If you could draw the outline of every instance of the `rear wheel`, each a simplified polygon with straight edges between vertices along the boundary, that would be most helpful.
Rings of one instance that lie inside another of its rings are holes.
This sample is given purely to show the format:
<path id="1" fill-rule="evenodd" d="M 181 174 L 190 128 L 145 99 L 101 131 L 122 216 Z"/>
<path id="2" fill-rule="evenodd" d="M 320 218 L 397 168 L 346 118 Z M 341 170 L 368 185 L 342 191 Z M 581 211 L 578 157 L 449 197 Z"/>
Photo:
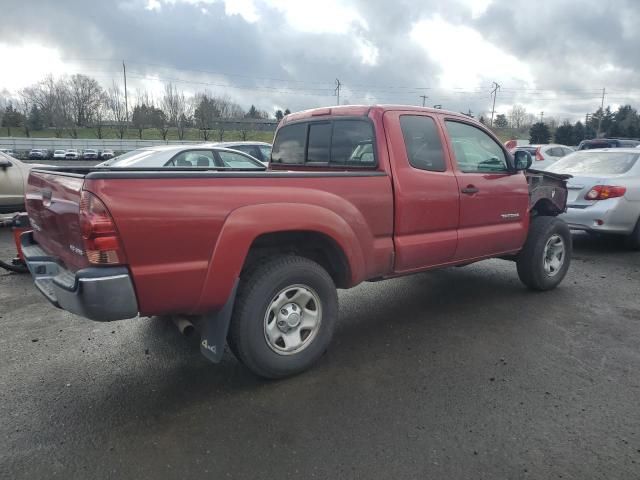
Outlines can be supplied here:
<path id="1" fill-rule="evenodd" d="M 566 223 L 555 217 L 539 216 L 532 218 L 529 233 L 525 244 L 516 261 L 519 278 L 529 288 L 543 291 L 555 288 L 564 278 L 569 268 L 572 250 L 572 240 L 570 231 Z"/>
<path id="2" fill-rule="evenodd" d="M 626 243 L 628 247 L 634 250 L 640 250 L 640 217 L 633 231 L 626 239 Z"/>
<path id="3" fill-rule="evenodd" d="M 251 370 L 258 375 L 267 378 L 281 378 L 298 373 L 308 368 L 323 354 L 331 340 L 338 310 L 337 292 L 331 277 L 320 265 L 306 258 L 295 256 L 281 256 L 261 264 L 247 274 L 242 281 L 231 324 L 228 342 L 237 357 Z"/>

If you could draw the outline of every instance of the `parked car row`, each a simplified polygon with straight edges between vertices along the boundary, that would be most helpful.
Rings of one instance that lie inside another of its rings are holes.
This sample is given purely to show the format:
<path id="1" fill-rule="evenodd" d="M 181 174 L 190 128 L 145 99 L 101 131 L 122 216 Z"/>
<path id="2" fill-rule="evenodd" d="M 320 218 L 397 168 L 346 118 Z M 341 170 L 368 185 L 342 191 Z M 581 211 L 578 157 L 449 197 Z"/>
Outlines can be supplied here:
<path id="1" fill-rule="evenodd" d="M 47 159 L 62 160 L 94 160 L 101 159 L 106 160 L 114 157 L 114 152 L 110 149 L 105 149 L 101 151 L 94 149 L 86 149 L 82 152 L 77 149 L 57 149 L 52 152 L 46 149 L 40 149 L 36 148 L 29 151 L 28 158 L 32 160 L 43 160 Z"/>

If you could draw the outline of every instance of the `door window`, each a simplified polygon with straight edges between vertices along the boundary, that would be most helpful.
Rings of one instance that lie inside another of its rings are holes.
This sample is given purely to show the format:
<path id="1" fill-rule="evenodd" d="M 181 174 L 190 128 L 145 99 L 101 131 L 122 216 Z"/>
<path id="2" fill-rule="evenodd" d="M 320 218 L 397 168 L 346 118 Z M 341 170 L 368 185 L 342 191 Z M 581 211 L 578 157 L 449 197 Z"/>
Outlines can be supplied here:
<path id="1" fill-rule="evenodd" d="M 465 123 L 454 121 L 446 121 L 447 129 L 449 133 L 459 170 L 466 173 L 478 173 L 507 172 L 508 170 L 505 153 L 497 142 L 486 133 L 480 129 Z"/>
<path id="2" fill-rule="evenodd" d="M 216 163 L 212 151 L 208 150 L 190 150 L 188 151 L 182 152 L 173 157 L 173 158 L 163 166 L 168 167 L 175 167 L 179 168 L 192 167 L 198 167 L 202 168 L 215 167 Z"/>
<path id="3" fill-rule="evenodd" d="M 400 118 L 400 123 L 403 134 L 408 161 L 412 167 L 423 170 L 443 172 L 446 170 L 446 166 L 442 144 L 435 122 L 431 117 L 412 115 L 402 115 Z"/>

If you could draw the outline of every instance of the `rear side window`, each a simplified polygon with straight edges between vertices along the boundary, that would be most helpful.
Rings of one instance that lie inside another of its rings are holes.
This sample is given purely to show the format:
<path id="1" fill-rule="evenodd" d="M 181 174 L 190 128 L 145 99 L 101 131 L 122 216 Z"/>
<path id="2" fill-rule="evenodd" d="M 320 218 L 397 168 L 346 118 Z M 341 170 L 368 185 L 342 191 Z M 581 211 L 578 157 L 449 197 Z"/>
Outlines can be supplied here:
<path id="1" fill-rule="evenodd" d="M 403 134 L 408 159 L 411 166 L 418 169 L 430 171 L 445 172 L 446 166 L 442 144 L 434 120 L 430 117 L 410 115 L 404 115 L 400 117 L 400 123 Z"/>
<path id="2" fill-rule="evenodd" d="M 272 162 L 276 163 L 293 164 L 304 164 L 305 149 L 307 130 L 307 124 L 295 124 L 283 127 L 279 131 L 272 150 Z"/>
<path id="3" fill-rule="evenodd" d="M 371 167 L 376 165 L 373 127 L 369 121 L 363 120 L 344 120 L 323 121 L 302 123 L 285 126 L 278 131 L 271 154 L 271 161 L 275 163 L 292 164 L 318 163 L 330 166 L 344 166 Z"/>

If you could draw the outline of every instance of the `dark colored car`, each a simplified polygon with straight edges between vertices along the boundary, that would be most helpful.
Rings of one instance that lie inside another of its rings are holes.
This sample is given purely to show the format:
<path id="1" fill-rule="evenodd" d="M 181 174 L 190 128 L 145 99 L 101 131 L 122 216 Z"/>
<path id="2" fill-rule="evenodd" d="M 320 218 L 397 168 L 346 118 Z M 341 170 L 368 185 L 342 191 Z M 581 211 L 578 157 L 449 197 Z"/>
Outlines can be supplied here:
<path id="1" fill-rule="evenodd" d="M 270 160 L 272 145 L 265 142 L 259 142 L 241 141 L 239 142 L 223 142 L 215 144 L 219 147 L 222 147 L 240 151 L 248 154 L 265 164 L 268 164 Z"/>
<path id="2" fill-rule="evenodd" d="M 48 157 L 48 153 L 46 150 L 42 149 L 32 149 L 29 153 L 28 159 L 35 159 L 40 160 L 45 159 Z"/>
<path id="3" fill-rule="evenodd" d="M 603 148 L 634 148 L 640 145 L 640 141 L 633 139 L 614 139 L 601 138 L 595 139 L 585 140 L 581 141 L 576 150 L 598 149 Z"/>
<path id="4" fill-rule="evenodd" d="M 95 160 L 99 158 L 98 155 L 98 151 L 94 149 L 85 149 L 83 152 L 83 159 L 88 160 Z"/>

